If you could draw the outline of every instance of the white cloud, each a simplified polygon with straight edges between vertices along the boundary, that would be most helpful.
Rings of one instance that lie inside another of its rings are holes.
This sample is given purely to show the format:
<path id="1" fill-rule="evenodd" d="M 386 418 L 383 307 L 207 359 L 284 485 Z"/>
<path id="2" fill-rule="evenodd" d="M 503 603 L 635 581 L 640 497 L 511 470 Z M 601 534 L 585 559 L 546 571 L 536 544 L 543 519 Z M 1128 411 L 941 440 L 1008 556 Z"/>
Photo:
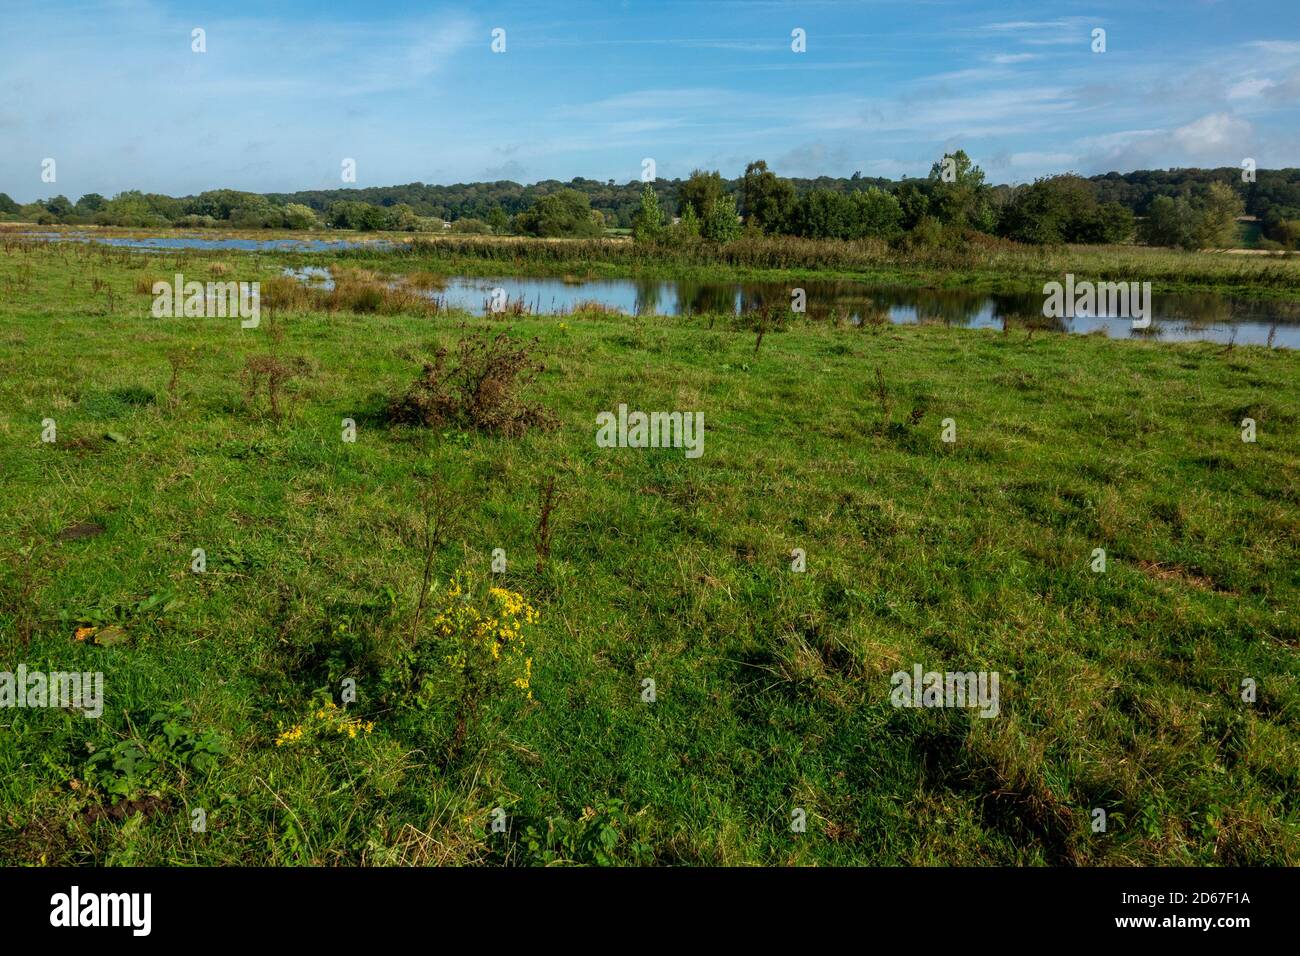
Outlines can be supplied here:
<path id="1" fill-rule="evenodd" d="M 1025 44 L 1038 46 L 1049 45 L 1062 45 L 1086 41 L 1092 28 L 1098 26 L 1104 21 L 1099 18 L 1073 16 L 1041 21 L 1024 20 L 1000 22 L 985 25 L 983 30 L 1009 36 L 1016 35 Z"/>
<path id="2" fill-rule="evenodd" d="M 1240 81 L 1229 88 L 1226 95 L 1228 99 L 1246 99 L 1258 97 L 1265 91 L 1275 86 L 1276 81 L 1266 78 L 1253 78 Z"/>
<path id="3" fill-rule="evenodd" d="M 1240 144 L 1249 138 L 1253 130 L 1249 122 L 1226 113 L 1212 113 L 1172 131 L 1174 140 L 1191 155 L 1204 155 L 1214 153 L 1230 145 Z"/>
<path id="4" fill-rule="evenodd" d="M 1265 53 L 1285 55 L 1300 55 L 1300 42 L 1282 41 L 1256 41 L 1248 45 Z"/>

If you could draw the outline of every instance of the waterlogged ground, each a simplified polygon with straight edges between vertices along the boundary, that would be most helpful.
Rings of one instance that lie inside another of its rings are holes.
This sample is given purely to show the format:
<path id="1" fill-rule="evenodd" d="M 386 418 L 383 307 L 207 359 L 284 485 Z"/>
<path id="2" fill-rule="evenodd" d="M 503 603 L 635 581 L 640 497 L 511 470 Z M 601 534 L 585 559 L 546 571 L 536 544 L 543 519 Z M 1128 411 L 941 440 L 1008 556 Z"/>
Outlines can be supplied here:
<path id="1" fill-rule="evenodd" d="M 795 280 L 805 292 L 809 317 L 862 323 L 882 318 L 896 324 L 931 322 L 970 328 L 997 328 L 1029 324 L 1047 331 L 1169 341 L 1203 341 L 1300 349 L 1300 302 L 1278 299 L 1261 299 L 1206 292 L 1156 293 L 1151 300 L 1151 327 L 1135 328 L 1132 316 L 1082 313 L 1060 319 L 1043 318 L 1044 295 L 1040 293 L 987 293 L 957 289 L 934 289 L 802 278 L 780 282 L 755 281 L 708 282 L 643 278 L 607 279 L 448 275 L 441 288 L 426 293 L 450 308 L 482 313 L 490 310 L 494 294 L 506 304 L 519 303 L 535 314 L 565 314 L 584 304 L 637 315 L 737 314 L 772 307 L 788 309 Z M 250 238 L 246 236 L 160 235 L 102 235 L 72 230 L 8 232 L 24 238 L 95 243 L 147 252 L 190 250 L 325 253 L 364 249 L 380 253 L 402 244 L 400 240 L 380 239 Z M 319 265 L 290 270 L 292 274 L 327 273 L 327 267 Z"/>
<path id="2" fill-rule="evenodd" d="M 1001 329 L 1006 325 L 1030 325 L 1046 331 L 1088 334 L 1099 332 L 1115 338 L 1154 339 L 1164 341 L 1204 341 L 1300 349 L 1300 304 L 1277 300 L 1251 300 L 1210 293 L 1161 294 L 1151 297 L 1151 326 L 1138 330 L 1130 316 L 1083 314 L 1061 319 L 1043 318 L 1043 295 L 1005 294 L 874 286 L 858 282 L 797 280 L 806 297 L 806 314 L 813 319 L 859 323 L 882 319 L 897 324 L 927 322 L 967 328 Z M 586 279 L 448 276 L 440 288 L 425 293 L 450 308 L 489 315 L 495 301 L 503 311 L 517 303 L 537 315 L 562 315 L 590 305 L 631 315 L 736 314 L 790 308 L 792 283 L 754 281 L 709 283 L 650 279 Z M 287 269 L 286 273 L 328 288 L 333 284 L 326 266 L 307 266 Z"/>
<path id="3" fill-rule="evenodd" d="M 267 311 L 255 330 L 234 319 L 153 318 L 149 283 L 178 271 L 194 281 L 274 279 L 285 264 L 265 253 L 157 254 L 66 244 L 0 246 L 0 669 L 103 673 L 103 717 L 44 707 L 0 710 L 0 862 L 60 864 L 1196 864 L 1300 865 L 1300 353 L 1286 349 L 800 319 L 762 335 L 728 310 L 669 317 L 575 311 L 565 316 Z M 424 488 L 449 489 L 447 523 L 427 568 L 437 596 L 465 569 L 520 596 L 537 614 L 522 631 L 531 665 L 527 686 L 489 695 L 453 760 L 454 714 L 392 688 L 424 585 Z M 478 329 L 506 333 L 546 365 L 527 397 L 553 414 L 556 427 L 510 438 L 454 427 L 392 426 L 384 413 L 432 354 Z M 704 451 L 598 447 L 596 416 L 620 407 L 703 414 Z M 997 673 L 998 708 L 895 707 L 895 673 Z M 289 368 L 278 418 L 247 374 Z M 537 560 L 541 502 L 554 481 L 548 555 Z"/>

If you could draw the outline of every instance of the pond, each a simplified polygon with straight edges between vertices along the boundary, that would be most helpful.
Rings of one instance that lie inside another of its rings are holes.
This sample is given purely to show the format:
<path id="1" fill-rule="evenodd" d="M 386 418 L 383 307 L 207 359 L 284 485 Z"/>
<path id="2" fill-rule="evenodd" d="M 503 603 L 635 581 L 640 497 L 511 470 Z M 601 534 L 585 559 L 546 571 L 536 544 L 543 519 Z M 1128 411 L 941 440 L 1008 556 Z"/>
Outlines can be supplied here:
<path id="1" fill-rule="evenodd" d="M 1044 297 L 1040 294 L 991 294 L 967 291 L 875 286 L 852 281 L 804 282 L 807 315 L 813 319 L 846 321 L 853 324 L 876 321 L 904 323 L 930 322 L 972 328 L 1026 327 L 1080 334 L 1102 331 L 1110 337 L 1151 338 L 1163 341 L 1204 341 L 1300 348 L 1300 303 L 1244 299 L 1209 293 L 1153 295 L 1151 328 L 1135 331 L 1131 319 L 1099 314 L 1052 320 L 1042 316 Z M 448 277 L 443 288 L 424 292 L 446 306 L 486 314 L 497 289 L 499 304 L 537 314 L 566 314 L 592 304 L 629 314 L 685 315 L 751 312 L 771 307 L 789 310 L 792 284 L 767 282 L 702 282 L 636 279 L 482 278 Z M 329 271 L 319 267 L 285 272 L 330 287 Z"/>

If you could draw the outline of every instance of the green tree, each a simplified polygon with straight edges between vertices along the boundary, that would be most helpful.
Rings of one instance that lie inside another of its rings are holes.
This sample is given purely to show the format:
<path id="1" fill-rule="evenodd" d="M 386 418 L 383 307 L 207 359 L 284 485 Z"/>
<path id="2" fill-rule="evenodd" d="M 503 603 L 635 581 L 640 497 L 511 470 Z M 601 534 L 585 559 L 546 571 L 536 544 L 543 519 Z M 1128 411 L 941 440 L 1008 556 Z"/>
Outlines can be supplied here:
<path id="1" fill-rule="evenodd" d="M 765 161 L 759 160 L 749 164 L 746 168 L 741 187 L 741 202 L 740 211 L 747 225 L 753 224 L 767 233 L 780 233 L 788 227 L 788 221 L 796 201 L 794 185 L 770 172 Z"/>
<path id="2" fill-rule="evenodd" d="M 707 217 L 707 211 L 714 202 L 723 196 L 724 188 L 720 174 L 716 171 L 707 173 L 701 170 L 694 170 L 687 181 L 679 186 L 677 194 L 679 214 L 688 206 L 692 207 L 697 217 L 703 222 Z"/>
<path id="3" fill-rule="evenodd" d="M 1135 217 L 1131 211 L 1118 202 L 1099 203 L 1091 216 L 1077 223 L 1075 237 L 1070 241 L 1105 244 L 1127 243 L 1133 236 L 1135 228 Z"/>
<path id="4" fill-rule="evenodd" d="M 603 234 L 603 220 L 599 212 L 590 208 L 590 198 L 585 194 L 572 189 L 564 189 L 541 198 L 533 206 L 516 217 L 516 227 L 521 233 L 543 237 L 591 237 Z"/>
<path id="5" fill-rule="evenodd" d="M 1198 217 L 1188 200 L 1183 197 L 1158 196 L 1151 201 L 1139 230 L 1142 241 L 1149 245 L 1177 247 L 1195 249 L 1198 243 L 1196 236 Z"/>
<path id="6" fill-rule="evenodd" d="M 974 165 L 963 149 L 952 153 L 946 153 L 941 160 L 933 164 L 929 177 L 929 214 L 939 219 L 942 223 L 991 231 L 994 225 L 990 196 L 982 169 Z"/>
<path id="7" fill-rule="evenodd" d="M 387 208 L 384 228 L 394 231 L 417 231 L 419 227 L 419 217 L 411 206 L 405 203 L 399 203 Z"/>
<path id="8" fill-rule="evenodd" d="M 45 208 L 44 204 L 38 201 L 20 206 L 17 214 L 24 221 L 36 223 L 42 225 L 57 224 L 57 218 Z"/>
<path id="9" fill-rule="evenodd" d="M 267 197 L 255 194 L 246 194 L 237 205 L 230 209 L 228 218 L 233 227 L 249 229 L 278 227 L 283 225 L 283 212 L 273 206 Z"/>
<path id="10" fill-rule="evenodd" d="M 290 203 L 283 208 L 283 216 L 285 227 L 291 229 L 305 230 L 314 228 L 318 224 L 318 220 L 314 211 L 309 206 L 297 203 Z"/>
<path id="11" fill-rule="evenodd" d="M 853 205 L 848 196 L 828 189 L 815 189 L 800 197 L 790 216 L 790 232 L 800 237 L 816 239 L 842 239 L 848 237 L 852 227 Z"/>
<path id="12" fill-rule="evenodd" d="M 902 209 L 895 196 L 876 187 L 851 194 L 852 210 L 852 226 L 850 238 L 891 238 L 899 232 L 902 215 Z"/>
<path id="13" fill-rule="evenodd" d="M 902 215 L 901 224 L 904 229 L 911 230 L 924 218 L 929 215 L 930 199 L 926 186 L 919 181 L 905 181 L 899 185 L 894 194 L 899 204 Z"/>
<path id="14" fill-rule="evenodd" d="M 1300 248 L 1300 219 L 1277 219 L 1266 233 L 1269 239 L 1288 249 L 1295 249 Z"/>
<path id="15" fill-rule="evenodd" d="M 1003 207 L 998 227 L 999 234 L 1020 242 L 1039 244 L 1051 244 L 1073 241 L 1077 220 L 1086 220 L 1095 214 L 1097 203 L 1094 186 L 1085 180 L 1073 174 L 1038 178 L 1033 183 L 1016 188 L 1009 202 Z"/>
<path id="16" fill-rule="evenodd" d="M 235 209 L 254 200 L 264 198 L 256 194 L 227 189 L 220 189 L 201 193 L 196 197 L 191 198 L 185 205 L 184 213 L 198 215 L 206 215 L 218 220 L 228 220 Z"/>
<path id="17" fill-rule="evenodd" d="M 74 207 L 71 201 L 65 195 L 57 195 L 44 203 L 45 208 L 54 216 L 61 220 L 70 215 L 73 211 Z"/>
<path id="18" fill-rule="evenodd" d="M 97 223 L 126 226 L 145 227 L 164 226 L 168 225 L 168 220 L 154 209 L 147 196 L 139 191 L 123 191 L 112 198 L 94 217 Z"/>
<path id="19" fill-rule="evenodd" d="M 699 218 L 696 214 L 693 206 L 687 205 L 683 209 L 678 221 L 673 227 L 674 236 L 680 241 L 689 241 L 699 239 L 701 235 L 701 224 Z"/>
<path id="20" fill-rule="evenodd" d="M 643 188 L 640 208 L 633 219 L 633 239 L 638 242 L 653 242 L 661 238 L 664 228 L 664 216 L 656 193 L 651 183 L 646 183 Z"/>
<path id="21" fill-rule="evenodd" d="M 701 235 L 706 239 L 716 242 L 731 242 L 741 235 L 741 225 L 734 196 L 724 195 L 711 200 L 701 224 Z"/>
<path id="22" fill-rule="evenodd" d="M 998 233 L 1020 242 L 1040 244 L 1049 243 L 1107 243 L 1124 242 L 1132 235 L 1134 221 L 1131 212 L 1116 203 L 1098 203 L 1096 184 L 1073 174 L 1039 178 L 1034 183 L 1016 188 L 1002 209 L 998 224 Z"/>
<path id="23" fill-rule="evenodd" d="M 331 204 L 327 212 L 327 222 L 332 228 L 365 231 L 375 231 L 384 229 L 388 222 L 388 212 L 382 207 L 358 201 L 345 200 Z"/>
<path id="24" fill-rule="evenodd" d="M 1243 201 L 1233 188 L 1221 182 L 1213 182 L 1209 186 L 1205 195 L 1197 204 L 1198 219 L 1194 231 L 1194 237 L 1198 248 L 1228 248 L 1238 246 L 1239 234 L 1236 219 L 1243 214 L 1244 206 Z"/>
<path id="25" fill-rule="evenodd" d="M 95 193 L 91 193 L 83 195 L 79 198 L 76 204 L 76 209 L 80 214 L 90 216 L 104 208 L 107 201 L 101 194 Z"/>

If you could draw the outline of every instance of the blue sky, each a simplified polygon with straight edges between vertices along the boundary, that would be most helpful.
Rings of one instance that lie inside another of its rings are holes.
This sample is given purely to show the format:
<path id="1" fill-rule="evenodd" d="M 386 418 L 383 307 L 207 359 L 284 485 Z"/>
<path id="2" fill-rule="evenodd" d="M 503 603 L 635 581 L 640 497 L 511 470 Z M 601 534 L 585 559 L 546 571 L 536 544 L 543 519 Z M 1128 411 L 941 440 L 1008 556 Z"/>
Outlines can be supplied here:
<path id="1" fill-rule="evenodd" d="M 1250 156 L 1262 167 L 1300 166 L 1300 0 L 1098 0 L 1090 3 L 963 0 L 757 0 L 470 3 L 343 2 L 203 3 L 0 1 L 0 189 L 19 200 L 136 188 L 179 195 L 220 187 L 273 191 L 339 187 L 342 159 L 356 159 L 357 186 L 585 177 L 625 182 L 639 177 L 643 158 L 652 157 L 660 177 L 678 177 L 705 166 L 735 177 L 756 157 L 784 175 L 922 175 L 945 149 L 963 146 L 998 183 L 1069 170 L 1091 173 L 1149 167 L 1235 165 Z M 41 161 L 56 159 L 57 183 L 41 182 Z M 193 28 L 206 30 L 207 53 L 191 52 Z M 791 51 L 791 30 L 806 30 L 807 52 Z M 1106 53 L 1091 52 L 1093 28 L 1106 30 Z M 494 28 L 505 29 L 506 52 L 491 51 Z"/>

